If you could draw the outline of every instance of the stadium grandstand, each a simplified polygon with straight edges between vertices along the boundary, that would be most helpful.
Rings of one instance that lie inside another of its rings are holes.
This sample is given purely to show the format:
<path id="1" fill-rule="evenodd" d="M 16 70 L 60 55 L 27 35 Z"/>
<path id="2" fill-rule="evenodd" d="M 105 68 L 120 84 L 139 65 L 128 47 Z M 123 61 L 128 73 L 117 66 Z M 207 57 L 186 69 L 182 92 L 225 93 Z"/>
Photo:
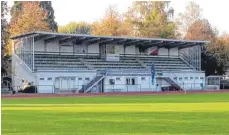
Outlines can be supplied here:
<path id="1" fill-rule="evenodd" d="M 75 92 L 88 93 L 115 92 L 138 91 L 152 91 L 173 90 L 201 90 L 205 85 L 205 72 L 201 71 L 201 47 L 207 43 L 207 41 L 195 41 L 153 38 L 137 38 L 123 37 L 101 36 L 74 34 L 55 33 L 45 32 L 31 32 L 12 37 L 13 41 L 12 48 L 12 86 L 16 92 L 22 86 L 23 82 L 31 82 L 37 89 L 37 93 L 62 93 Z"/>

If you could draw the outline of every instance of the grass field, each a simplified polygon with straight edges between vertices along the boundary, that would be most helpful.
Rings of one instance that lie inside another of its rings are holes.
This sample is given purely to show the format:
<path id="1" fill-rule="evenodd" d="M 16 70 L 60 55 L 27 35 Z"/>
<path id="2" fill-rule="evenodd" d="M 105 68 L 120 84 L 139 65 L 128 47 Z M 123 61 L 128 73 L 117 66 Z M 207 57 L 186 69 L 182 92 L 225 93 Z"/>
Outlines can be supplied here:
<path id="1" fill-rule="evenodd" d="M 224 93 L 220 94 L 200 94 L 178 95 L 131 96 L 103 97 L 78 97 L 25 99 L 2 99 L 2 134 L 7 135 L 78 135 L 76 134 L 85 135 L 164 135 L 229 135 L 229 93 Z"/>

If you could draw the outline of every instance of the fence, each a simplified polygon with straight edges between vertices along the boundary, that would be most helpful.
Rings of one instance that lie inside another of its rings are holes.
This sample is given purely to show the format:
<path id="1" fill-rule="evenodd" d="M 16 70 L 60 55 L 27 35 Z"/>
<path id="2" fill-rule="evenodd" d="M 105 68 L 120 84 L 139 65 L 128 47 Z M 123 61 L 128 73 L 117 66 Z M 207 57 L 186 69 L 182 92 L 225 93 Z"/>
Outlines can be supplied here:
<path id="1" fill-rule="evenodd" d="M 170 90 L 171 91 L 176 90 L 168 84 L 157 84 L 153 86 L 151 86 L 151 84 L 142 85 L 144 84 L 127 85 L 125 84 L 120 84 L 108 85 L 106 84 L 102 86 L 101 85 L 97 85 L 90 90 L 89 93 L 116 92 L 137 92 L 156 91 L 166 91 Z M 34 90 L 35 88 L 35 92 L 40 93 L 53 93 L 58 94 L 75 93 L 79 93 L 79 90 L 84 86 L 82 85 L 74 85 L 74 87 L 70 88 L 55 88 L 54 85 L 35 85 Z M 228 90 L 229 88 L 229 84 L 227 83 L 222 83 L 219 85 L 202 85 L 202 83 L 183 83 L 181 84 L 177 84 L 179 85 L 181 89 L 188 90 L 216 90 L 223 89 Z M 18 86 L 12 86 L 13 90 L 14 90 L 17 92 L 23 89 L 22 87 Z M 2 91 L 3 93 L 3 88 Z"/>

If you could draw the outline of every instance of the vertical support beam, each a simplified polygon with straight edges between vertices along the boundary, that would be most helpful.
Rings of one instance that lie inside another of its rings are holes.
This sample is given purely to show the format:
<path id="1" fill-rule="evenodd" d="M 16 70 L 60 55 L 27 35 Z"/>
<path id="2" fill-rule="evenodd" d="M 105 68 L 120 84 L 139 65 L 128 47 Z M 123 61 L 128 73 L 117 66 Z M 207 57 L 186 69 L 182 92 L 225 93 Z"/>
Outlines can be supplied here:
<path id="1" fill-rule="evenodd" d="M 34 36 L 32 39 L 32 47 L 33 45 L 32 49 L 33 47 L 32 54 L 33 58 L 31 59 L 33 60 L 32 65 L 33 65 L 32 70 L 34 73 Z"/>
<path id="2" fill-rule="evenodd" d="M 124 49 L 124 57 L 126 53 L 126 47 L 127 46 L 123 45 Z"/>
<path id="3" fill-rule="evenodd" d="M 168 57 L 170 57 L 170 54 L 171 48 L 168 48 Z"/>
<path id="4" fill-rule="evenodd" d="M 199 62 L 200 72 L 201 70 L 201 46 L 199 46 Z"/>
<path id="5" fill-rule="evenodd" d="M 14 40 L 12 40 L 12 47 L 11 45 L 12 49 L 12 52 L 10 53 L 14 54 L 15 52 L 15 47 Z"/>
<path id="6" fill-rule="evenodd" d="M 178 46 L 178 57 L 180 57 L 180 50 L 181 50 Z"/>
<path id="7" fill-rule="evenodd" d="M 11 45 L 12 49 L 11 51 L 12 55 L 12 59 L 11 62 L 12 68 L 11 69 L 12 75 L 11 73 L 12 82 L 12 86 L 14 86 L 15 86 L 15 81 L 16 75 L 15 77 L 16 72 L 15 69 L 16 71 L 15 67 L 15 63 L 14 65 L 15 61 L 15 57 L 14 59 L 15 55 L 15 43 L 13 39 L 12 42 L 12 47 Z M 14 91 L 16 89 L 13 87 Z"/>
<path id="8" fill-rule="evenodd" d="M 73 42 L 73 55 L 75 55 L 75 44 Z"/>
<path id="9" fill-rule="evenodd" d="M 44 40 L 44 52 L 47 52 L 47 44 Z"/>

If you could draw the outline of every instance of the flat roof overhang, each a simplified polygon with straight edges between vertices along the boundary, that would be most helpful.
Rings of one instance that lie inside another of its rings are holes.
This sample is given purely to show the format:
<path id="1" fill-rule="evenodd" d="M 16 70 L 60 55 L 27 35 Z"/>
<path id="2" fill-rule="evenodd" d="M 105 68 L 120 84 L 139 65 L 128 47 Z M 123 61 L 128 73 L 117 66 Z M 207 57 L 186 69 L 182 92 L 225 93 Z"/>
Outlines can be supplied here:
<path id="1" fill-rule="evenodd" d="M 99 44 L 103 45 L 108 44 L 117 44 L 127 46 L 135 45 L 147 48 L 151 47 L 166 48 L 173 48 L 177 47 L 183 49 L 181 48 L 186 48 L 196 46 L 200 46 L 205 45 L 210 42 L 208 41 L 188 40 L 167 39 L 159 38 L 136 38 L 128 37 L 108 36 L 96 36 L 94 35 L 76 34 L 58 33 L 46 32 L 37 32 L 39 31 L 35 32 L 26 33 L 12 37 L 11 39 L 15 40 L 23 38 L 34 37 L 34 41 L 43 40 L 46 42 L 51 42 L 55 40 L 58 40 L 60 44 L 65 43 L 66 43 L 70 41 L 76 43 L 74 44 L 79 44 L 83 43 L 88 45 L 93 44 Z"/>

